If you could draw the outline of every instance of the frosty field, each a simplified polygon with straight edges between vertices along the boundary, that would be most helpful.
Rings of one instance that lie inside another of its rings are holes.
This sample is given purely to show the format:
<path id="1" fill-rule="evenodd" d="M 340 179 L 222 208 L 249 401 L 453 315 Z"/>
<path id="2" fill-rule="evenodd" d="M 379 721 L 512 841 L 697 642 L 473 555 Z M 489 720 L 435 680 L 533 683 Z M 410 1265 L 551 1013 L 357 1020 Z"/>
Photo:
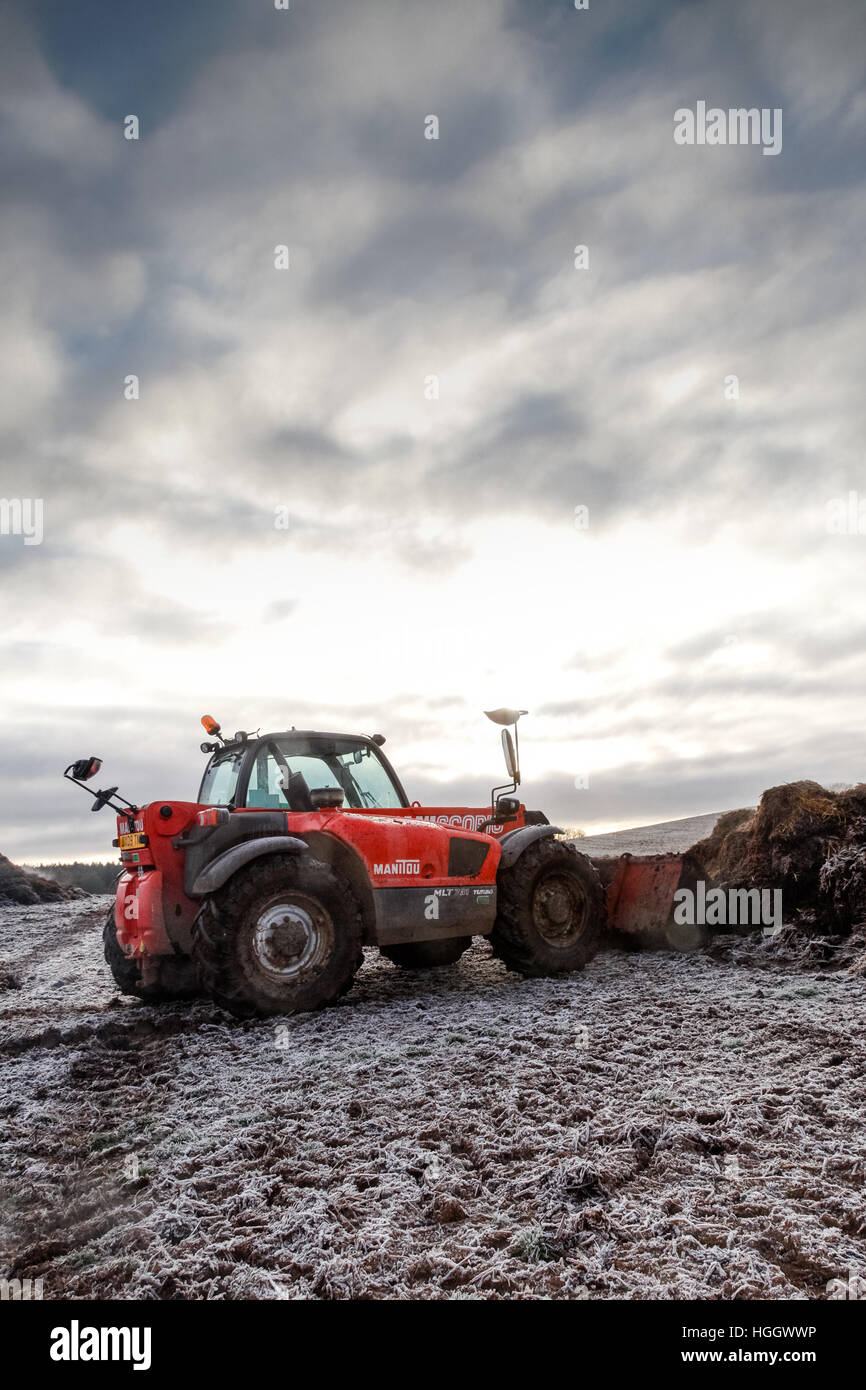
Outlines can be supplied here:
<path id="1" fill-rule="evenodd" d="M 523 982 L 476 943 L 459 964 L 435 973 L 403 973 L 370 950 L 353 989 L 334 1009 L 275 1022 L 239 1023 L 207 1004 L 148 1007 L 118 997 L 102 960 L 100 934 L 107 898 L 0 911 L 2 1226 L 0 1276 L 43 1279 L 47 1298 L 587 1298 L 824 1299 L 829 1282 L 866 1268 L 863 976 L 793 956 L 758 937 L 721 943 L 690 956 L 604 951 L 581 975 Z"/>

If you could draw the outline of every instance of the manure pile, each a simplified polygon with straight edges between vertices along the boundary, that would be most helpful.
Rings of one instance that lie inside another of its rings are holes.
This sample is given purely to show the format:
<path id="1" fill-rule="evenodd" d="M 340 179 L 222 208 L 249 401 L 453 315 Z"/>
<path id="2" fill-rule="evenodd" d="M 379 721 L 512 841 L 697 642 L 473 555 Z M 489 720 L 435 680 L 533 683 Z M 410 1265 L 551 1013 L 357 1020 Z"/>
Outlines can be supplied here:
<path id="1" fill-rule="evenodd" d="M 781 888 L 786 919 L 818 931 L 846 934 L 866 919 L 866 783 L 843 791 L 829 790 L 812 781 L 801 781 L 766 789 L 757 808 L 732 811 L 720 817 L 710 835 L 693 846 L 691 853 L 699 860 L 708 876 L 721 888 Z"/>
<path id="2" fill-rule="evenodd" d="M 41 903 L 62 902 L 86 896 L 82 889 L 63 885 L 34 873 L 29 872 L 15 865 L 4 855 L 0 853 L 0 905 L 33 906 Z"/>

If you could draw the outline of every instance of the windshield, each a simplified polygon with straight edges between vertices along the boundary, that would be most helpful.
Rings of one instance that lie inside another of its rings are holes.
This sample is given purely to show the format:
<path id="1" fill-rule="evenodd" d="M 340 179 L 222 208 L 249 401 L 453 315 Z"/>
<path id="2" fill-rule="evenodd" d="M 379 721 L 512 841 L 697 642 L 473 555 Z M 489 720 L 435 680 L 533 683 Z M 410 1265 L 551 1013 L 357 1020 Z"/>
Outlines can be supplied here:
<path id="1" fill-rule="evenodd" d="M 243 755 L 243 749 L 238 749 L 232 752 L 217 757 L 212 760 L 205 772 L 199 796 L 199 803 L 207 805 L 227 805 L 233 802 L 236 790 L 239 771 Z"/>
<path id="2" fill-rule="evenodd" d="M 308 801 L 310 791 L 323 788 L 341 788 L 345 805 L 352 808 L 398 808 L 404 804 L 385 766 L 371 745 L 352 739 L 301 739 L 287 738 L 268 741 L 257 753 L 250 776 L 246 799 L 247 807 L 291 809 L 297 811 L 312 809 Z"/>

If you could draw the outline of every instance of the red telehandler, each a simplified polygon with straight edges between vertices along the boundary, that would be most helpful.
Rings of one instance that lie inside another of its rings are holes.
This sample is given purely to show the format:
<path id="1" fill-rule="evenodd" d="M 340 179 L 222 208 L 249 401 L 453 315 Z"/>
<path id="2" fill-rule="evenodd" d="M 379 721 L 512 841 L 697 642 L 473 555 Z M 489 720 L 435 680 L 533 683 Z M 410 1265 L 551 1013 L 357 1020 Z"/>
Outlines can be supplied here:
<path id="1" fill-rule="evenodd" d="M 104 934 L 106 959 L 121 991 L 154 1003 L 204 993 L 238 1017 L 307 1011 L 328 1003 L 349 990 L 366 946 L 374 946 L 399 967 L 421 969 L 456 962 L 475 936 L 489 936 L 494 951 L 509 968 L 531 977 L 578 970 L 595 955 L 605 923 L 605 892 L 593 864 L 540 812 L 529 812 L 515 794 L 520 783 L 516 725 L 523 710 L 498 709 L 487 714 L 500 725 L 509 784 L 494 789 L 489 807 L 426 807 L 411 801 L 382 749 L 383 736 L 296 731 L 225 737 L 210 715 L 201 720 L 211 739 L 200 747 L 210 755 L 196 802 L 154 801 L 139 807 L 118 796 L 116 787 L 94 793 L 93 811 L 109 804 L 116 812 L 122 874 Z M 87 757 L 68 766 L 64 775 L 82 787 L 101 770 L 101 760 Z"/>

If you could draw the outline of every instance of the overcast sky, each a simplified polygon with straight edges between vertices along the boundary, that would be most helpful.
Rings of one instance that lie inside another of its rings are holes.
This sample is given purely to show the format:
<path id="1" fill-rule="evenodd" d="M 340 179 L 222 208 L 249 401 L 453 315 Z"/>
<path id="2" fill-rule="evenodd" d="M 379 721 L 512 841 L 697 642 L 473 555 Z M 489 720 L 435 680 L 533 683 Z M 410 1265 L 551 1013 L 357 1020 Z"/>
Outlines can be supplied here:
<path id="1" fill-rule="evenodd" d="M 203 764 L 199 715 L 213 713 L 227 729 L 305 727 L 382 733 L 410 794 L 426 802 L 482 804 L 502 770 L 497 732 L 480 711 L 502 703 L 520 705 L 525 801 L 588 831 L 752 804 L 767 785 L 805 775 L 832 782 L 862 778 L 866 534 L 828 532 L 827 502 L 866 490 L 865 8 L 861 0 L 594 0 L 581 12 L 568 0 L 295 0 L 282 12 L 269 0 L 33 0 L 0 7 L 0 285 L 0 499 L 42 499 L 43 542 L 0 534 L 2 793 L 0 849 L 18 861 L 109 856 L 114 821 L 59 778 L 71 758 L 96 753 L 129 799 L 194 798 Z M 782 148 L 675 144 L 675 110 L 698 105 L 782 110 Z M 127 116 L 138 116 L 140 139 L 124 138 Z"/>

